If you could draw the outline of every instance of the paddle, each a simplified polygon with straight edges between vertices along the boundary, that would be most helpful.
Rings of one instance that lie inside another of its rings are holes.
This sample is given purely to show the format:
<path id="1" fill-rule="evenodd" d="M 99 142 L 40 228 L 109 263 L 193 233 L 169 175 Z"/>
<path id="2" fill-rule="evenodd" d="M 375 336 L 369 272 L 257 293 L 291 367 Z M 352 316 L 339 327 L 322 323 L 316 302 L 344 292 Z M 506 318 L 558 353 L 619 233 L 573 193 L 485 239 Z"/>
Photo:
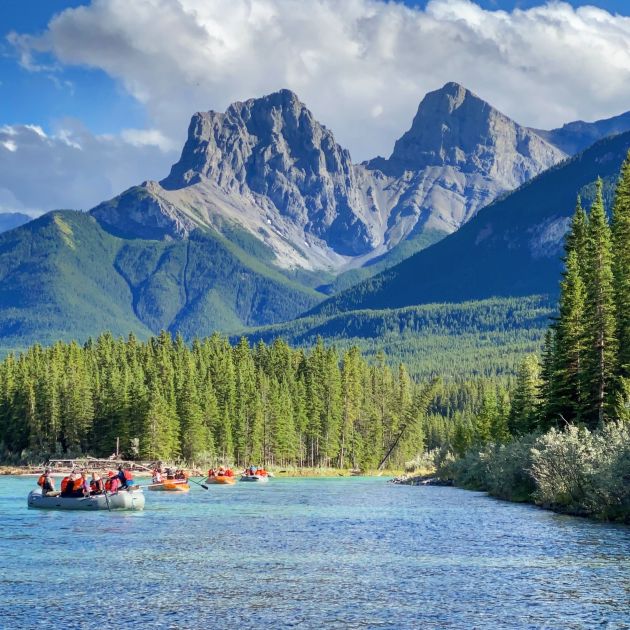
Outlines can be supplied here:
<path id="1" fill-rule="evenodd" d="M 208 486 L 200 482 L 198 482 L 193 479 L 189 477 L 187 480 L 197 484 L 198 485 L 199 485 L 206 490 L 209 490 Z"/>
<path id="2" fill-rule="evenodd" d="M 104 491 L 104 493 L 106 501 L 106 503 L 108 511 L 111 511 L 109 500 L 106 488 Z"/>

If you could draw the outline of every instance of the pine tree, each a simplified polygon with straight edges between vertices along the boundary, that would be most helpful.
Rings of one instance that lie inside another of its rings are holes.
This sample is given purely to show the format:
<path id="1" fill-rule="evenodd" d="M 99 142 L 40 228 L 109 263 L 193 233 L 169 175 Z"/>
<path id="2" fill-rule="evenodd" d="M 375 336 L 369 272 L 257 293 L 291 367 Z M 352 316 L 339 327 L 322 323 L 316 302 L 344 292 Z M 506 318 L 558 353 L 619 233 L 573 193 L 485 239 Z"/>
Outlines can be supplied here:
<path id="1" fill-rule="evenodd" d="M 585 367 L 584 362 L 586 346 L 586 288 L 580 270 L 579 256 L 577 250 L 569 250 L 566 260 L 566 266 L 561 286 L 559 306 L 559 316 L 556 328 L 555 371 L 554 376 L 556 380 L 554 393 L 556 413 L 567 422 L 580 422 L 587 412 L 584 406 Z"/>
<path id="2" fill-rule="evenodd" d="M 209 432 L 206 425 L 202 408 L 199 399 L 196 386 L 194 382 L 192 370 L 189 370 L 189 378 L 182 386 L 178 412 L 181 436 L 180 440 L 181 454 L 187 462 L 196 462 L 209 455 Z"/>
<path id="3" fill-rule="evenodd" d="M 344 354 L 342 370 L 342 416 L 339 459 L 339 467 L 344 468 L 348 461 L 348 453 L 352 463 L 354 448 L 353 450 L 354 436 L 361 409 L 361 388 L 360 355 L 358 348 L 354 347 Z"/>
<path id="4" fill-rule="evenodd" d="M 499 410 L 497 401 L 496 392 L 493 387 L 487 389 L 483 399 L 481 407 L 474 419 L 474 431 L 475 441 L 479 444 L 484 444 L 490 442 L 493 438 L 493 427 L 498 424 L 497 418 L 499 414 Z"/>
<path id="5" fill-rule="evenodd" d="M 537 358 L 529 354 L 522 362 L 518 372 L 508 419 L 509 432 L 514 435 L 521 435 L 532 432 L 536 429 L 539 414 L 540 368 Z"/>
<path id="6" fill-rule="evenodd" d="M 612 215 L 612 231 L 614 254 L 613 269 L 617 319 L 617 337 L 619 352 L 618 357 L 619 375 L 621 379 L 630 377 L 630 151 L 622 167 L 620 177 L 617 185 Z"/>
<path id="7" fill-rule="evenodd" d="M 591 208 L 588 224 L 586 255 L 587 278 L 586 335 L 586 348 L 584 365 L 585 421 L 591 427 L 601 424 L 607 416 L 611 401 L 617 351 L 615 304 L 612 265 L 612 243 L 611 234 L 604 207 L 602 195 L 602 181 L 598 180 L 596 197 Z"/>

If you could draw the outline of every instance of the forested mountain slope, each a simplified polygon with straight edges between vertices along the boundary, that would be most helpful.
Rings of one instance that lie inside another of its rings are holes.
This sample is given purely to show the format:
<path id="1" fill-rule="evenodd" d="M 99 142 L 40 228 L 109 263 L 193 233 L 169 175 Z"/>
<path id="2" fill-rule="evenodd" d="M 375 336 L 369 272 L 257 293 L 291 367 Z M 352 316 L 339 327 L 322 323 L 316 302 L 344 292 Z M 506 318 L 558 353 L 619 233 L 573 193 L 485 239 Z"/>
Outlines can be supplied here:
<path id="1" fill-rule="evenodd" d="M 366 309 L 382 309 L 437 302 L 459 302 L 499 296 L 520 296 L 557 293 L 561 265 L 560 261 L 563 241 L 579 192 L 587 198 L 592 194 L 594 181 L 601 176 L 605 181 L 609 195 L 630 146 L 630 132 L 602 140 L 581 154 L 551 169 L 484 209 L 457 232 L 390 269 L 331 298 L 314 309 L 313 313 L 330 314 Z"/>
<path id="2" fill-rule="evenodd" d="M 321 299 L 317 293 L 298 284 L 265 264 L 262 252 L 245 250 L 247 239 L 241 247 L 210 231 L 195 230 L 185 241 L 124 240 L 110 234 L 89 214 L 71 211 L 60 211 L 47 214 L 19 228 L 0 235 L 0 336 L 4 349 L 21 348 L 35 341 L 46 344 L 61 339 L 84 340 L 106 329 L 119 336 L 132 332 L 142 338 L 162 329 L 181 333 L 188 339 L 222 329 L 266 324 L 289 319 Z"/>

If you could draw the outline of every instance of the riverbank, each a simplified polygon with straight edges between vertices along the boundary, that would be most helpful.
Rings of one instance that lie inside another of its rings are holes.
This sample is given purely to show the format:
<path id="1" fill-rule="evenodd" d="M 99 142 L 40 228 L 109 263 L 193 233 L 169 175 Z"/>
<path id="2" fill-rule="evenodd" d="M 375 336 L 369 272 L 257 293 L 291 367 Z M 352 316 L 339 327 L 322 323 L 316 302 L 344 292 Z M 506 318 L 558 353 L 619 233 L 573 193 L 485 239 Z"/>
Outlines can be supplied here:
<path id="1" fill-rule="evenodd" d="M 324 478 L 361 476 L 372 477 L 395 477 L 402 473 L 399 469 L 382 471 L 372 470 L 368 471 L 333 468 L 299 468 L 275 467 L 265 468 L 275 477 L 300 478 Z M 19 476 L 32 476 L 41 474 L 43 466 L 0 466 L 0 476 L 6 475 Z M 183 468 L 191 477 L 206 477 L 206 470 Z M 133 474 L 137 477 L 151 477 L 151 471 L 134 469 Z M 61 475 L 72 471 L 69 467 L 65 469 L 54 469 L 53 473 Z M 104 468 L 98 468 L 98 472 L 104 472 Z M 234 468 L 235 472 L 242 470 Z"/>
<path id="2" fill-rule="evenodd" d="M 527 434 L 504 444 L 488 444 L 469 449 L 460 459 L 447 461 L 438 468 L 435 477 L 442 480 L 452 480 L 454 485 L 463 489 L 485 491 L 491 496 L 516 503 L 531 503 L 543 509 L 563 514 L 592 518 L 598 520 L 630 524 L 630 424 L 622 422 L 611 422 L 594 431 L 572 426 L 563 431 L 552 430 L 545 434 Z"/>

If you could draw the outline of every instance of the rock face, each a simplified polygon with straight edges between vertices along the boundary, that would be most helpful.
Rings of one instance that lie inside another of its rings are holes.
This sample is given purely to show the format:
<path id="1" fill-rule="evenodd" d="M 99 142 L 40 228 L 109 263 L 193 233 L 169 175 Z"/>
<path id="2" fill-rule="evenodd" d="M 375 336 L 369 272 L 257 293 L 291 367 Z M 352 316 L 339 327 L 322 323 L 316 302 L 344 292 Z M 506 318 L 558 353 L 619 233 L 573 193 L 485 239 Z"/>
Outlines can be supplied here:
<path id="1" fill-rule="evenodd" d="M 604 199 L 611 200 L 621 166 L 630 148 L 630 131 L 602 139 L 574 158 L 566 161 L 484 208 L 458 231 L 391 268 L 333 296 L 315 308 L 313 312 L 333 316 L 356 310 L 401 308 L 419 304 L 454 303 L 498 297 L 557 295 L 562 267 L 562 250 L 564 238 L 574 212 L 576 197 L 581 196 L 584 207 L 589 208 L 594 198 L 596 179 L 601 178 L 604 183 Z M 547 327 L 547 313 L 542 316 Z"/>
<path id="2" fill-rule="evenodd" d="M 387 175 L 397 178 L 397 184 L 405 190 L 394 210 L 395 215 L 414 214 L 422 225 L 447 232 L 455 231 L 482 207 L 504 192 L 513 189 L 565 158 L 566 154 L 544 140 L 533 131 L 521 126 L 457 83 L 448 83 L 441 89 L 427 94 L 420 104 L 411 128 L 397 141 L 390 159 L 377 158 L 366 163 L 367 168 L 380 170 Z"/>
<path id="3" fill-rule="evenodd" d="M 288 219 L 308 235 L 326 242 L 337 253 L 349 256 L 364 254 L 373 249 L 378 240 L 371 225 L 361 184 L 361 174 L 352 163 L 349 152 L 338 145 L 330 131 L 316 121 L 311 113 L 292 91 L 283 90 L 265 97 L 231 105 L 225 113 L 207 112 L 194 114 L 190 125 L 188 138 L 179 162 L 173 166 L 170 174 L 161 184 L 167 189 L 178 189 L 207 179 L 224 191 L 249 198 L 255 202 L 271 204 L 284 219 Z"/>
<path id="4" fill-rule="evenodd" d="M 203 112 L 193 115 L 181 157 L 162 182 L 147 182 L 94 209 L 92 213 L 108 230 L 119 235 L 161 239 L 185 238 L 194 228 L 208 226 L 226 234 L 234 225 L 245 229 L 272 249 L 278 266 L 337 271 L 363 264 L 382 255 L 406 239 L 429 230 L 446 235 L 454 231 L 499 194 L 512 189 L 564 158 L 565 154 L 528 129 L 524 129 L 458 84 L 450 83 L 423 98 L 411 128 L 397 141 L 390 159 L 377 158 L 359 166 L 352 163 L 349 152 L 336 143 L 332 132 L 318 122 L 296 95 L 286 89 L 264 97 L 232 104 L 225 113 Z"/>

